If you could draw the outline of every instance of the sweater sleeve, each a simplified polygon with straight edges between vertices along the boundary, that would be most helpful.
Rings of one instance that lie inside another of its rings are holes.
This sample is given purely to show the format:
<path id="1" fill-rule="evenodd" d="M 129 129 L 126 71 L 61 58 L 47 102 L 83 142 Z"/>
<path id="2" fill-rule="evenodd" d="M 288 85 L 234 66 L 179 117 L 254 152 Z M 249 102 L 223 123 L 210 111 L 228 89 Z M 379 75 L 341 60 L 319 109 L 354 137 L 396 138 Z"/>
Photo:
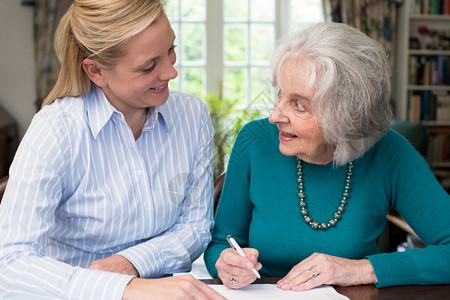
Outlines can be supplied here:
<path id="1" fill-rule="evenodd" d="M 215 264 L 221 253 L 224 249 L 229 248 L 226 238 L 230 233 L 242 247 L 248 247 L 248 238 L 249 226 L 251 218 L 251 211 L 253 206 L 249 198 L 250 179 L 250 164 L 249 155 L 255 136 L 254 132 L 248 129 L 252 123 L 248 123 L 239 133 L 233 147 L 228 166 L 221 196 L 215 217 L 215 225 L 212 236 L 212 240 L 203 256 L 208 270 L 212 277 L 217 278 L 218 276 Z"/>
<path id="2" fill-rule="evenodd" d="M 410 284 L 450 284 L 450 197 L 437 180 L 424 159 L 405 139 L 393 132 L 389 132 L 386 139 L 379 144 L 382 170 L 384 181 L 385 192 L 391 200 L 391 206 L 397 210 L 400 214 L 427 246 L 422 249 L 409 249 L 403 252 L 384 253 L 373 255 L 367 257 L 372 263 L 377 279 L 376 287 L 381 287 Z"/>

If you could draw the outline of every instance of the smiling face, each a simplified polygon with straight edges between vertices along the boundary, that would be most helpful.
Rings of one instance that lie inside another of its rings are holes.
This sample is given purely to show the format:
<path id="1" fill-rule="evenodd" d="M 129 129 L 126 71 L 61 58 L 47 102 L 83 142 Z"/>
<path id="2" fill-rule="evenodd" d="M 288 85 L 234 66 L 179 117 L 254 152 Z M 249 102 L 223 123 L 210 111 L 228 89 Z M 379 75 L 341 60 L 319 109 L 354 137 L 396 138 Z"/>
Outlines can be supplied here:
<path id="1" fill-rule="evenodd" d="M 173 66 L 176 60 L 176 55 L 174 49 L 174 42 L 175 36 L 173 31 L 165 14 L 163 14 L 158 20 L 139 34 L 128 41 L 124 47 L 124 56 L 110 69 L 102 70 L 102 80 L 105 84 L 100 85 L 108 99 L 115 108 L 126 114 L 152 106 L 159 106 L 164 104 L 168 98 L 168 81 L 177 77 L 177 72 Z"/>
<path id="2" fill-rule="evenodd" d="M 309 87 L 308 84 L 311 74 L 312 62 L 300 59 L 288 59 L 281 68 L 278 78 L 279 92 L 278 98 L 269 119 L 270 122 L 277 125 L 279 132 L 279 148 L 281 153 L 287 156 L 295 156 L 309 163 L 322 164 L 326 164 L 332 161 L 335 146 L 328 144 L 324 139 L 321 128 L 319 126 L 315 116 L 311 109 L 311 101 L 315 92 L 314 87 Z"/>

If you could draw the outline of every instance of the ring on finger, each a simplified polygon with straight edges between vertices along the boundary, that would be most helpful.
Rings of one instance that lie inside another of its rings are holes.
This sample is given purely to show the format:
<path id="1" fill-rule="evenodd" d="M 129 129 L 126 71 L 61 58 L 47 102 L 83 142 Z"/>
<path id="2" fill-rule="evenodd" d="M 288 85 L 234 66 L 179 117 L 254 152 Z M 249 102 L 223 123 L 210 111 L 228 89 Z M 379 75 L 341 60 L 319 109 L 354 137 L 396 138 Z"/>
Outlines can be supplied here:
<path id="1" fill-rule="evenodd" d="M 230 280 L 230 284 L 233 286 L 235 286 L 239 283 L 234 279 L 234 275 L 232 275 Z"/>
<path id="2" fill-rule="evenodd" d="M 321 274 L 313 268 L 311 268 L 310 270 L 309 268 L 309 273 L 308 277 L 311 279 L 316 277 Z"/>

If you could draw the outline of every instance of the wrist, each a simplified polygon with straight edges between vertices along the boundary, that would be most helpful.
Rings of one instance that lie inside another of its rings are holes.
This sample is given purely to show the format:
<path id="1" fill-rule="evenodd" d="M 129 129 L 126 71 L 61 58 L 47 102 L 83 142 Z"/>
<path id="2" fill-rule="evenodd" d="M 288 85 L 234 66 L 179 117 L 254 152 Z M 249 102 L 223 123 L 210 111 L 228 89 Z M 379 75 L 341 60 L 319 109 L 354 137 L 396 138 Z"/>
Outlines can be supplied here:
<path id="1" fill-rule="evenodd" d="M 361 262 L 361 272 L 360 277 L 362 281 L 361 284 L 373 284 L 377 282 L 377 279 L 372 265 L 369 259 L 362 259 Z"/>

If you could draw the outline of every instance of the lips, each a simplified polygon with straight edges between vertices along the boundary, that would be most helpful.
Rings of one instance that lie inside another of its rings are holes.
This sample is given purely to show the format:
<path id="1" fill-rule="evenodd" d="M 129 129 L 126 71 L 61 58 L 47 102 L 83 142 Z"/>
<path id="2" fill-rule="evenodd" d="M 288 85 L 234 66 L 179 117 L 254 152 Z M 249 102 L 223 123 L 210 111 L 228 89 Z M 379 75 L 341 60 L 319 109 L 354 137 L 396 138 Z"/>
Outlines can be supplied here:
<path id="1" fill-rule="evenodd" d="M 282 142 L 289 142 L 295 139 L 296 137 L 297 139 L 297 136 L 283 131 L 279 131 L 279 140 Z"/>
<path id="2" fill-rule="evenodd" d="M 296 137 L 296 136 L 283 131 L 280 131 L 280 134 L 286 137 L 291 137 L 292 138 Z"/>
<path id="3" fill-rule="evenodd" d="M 167 82 L 166 84 L 163 85 L 158 87 L 148 89 L 150 90 L 150 92 L 158 94 L 163 93 L 167 90 L 168 86 Z"/>

